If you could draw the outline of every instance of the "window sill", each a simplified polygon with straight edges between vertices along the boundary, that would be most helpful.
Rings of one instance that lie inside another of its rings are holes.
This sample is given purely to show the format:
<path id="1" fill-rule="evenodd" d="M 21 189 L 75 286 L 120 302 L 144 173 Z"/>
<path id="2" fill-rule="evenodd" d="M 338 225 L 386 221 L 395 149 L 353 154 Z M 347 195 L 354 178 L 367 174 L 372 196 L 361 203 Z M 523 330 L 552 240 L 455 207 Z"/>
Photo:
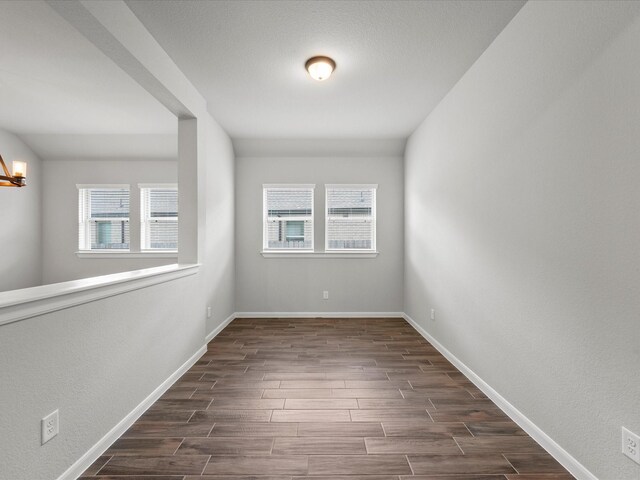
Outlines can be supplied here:
<path id="1" fill-rule="evenodd" d="M 174 264 L 150 268 L 70 281 L 22 289 L 0 293 L 0 325 L 14 322 L 117 295 L 130 291 L 135 290 L 170 281 L 198 273 L 200 264 L 179 265 Z"/>
<path id="2" fill-rule="evenodd" d="M 379 252 L 375 251 L 350 251 L 346 252 L 330 251 L 304 251 L 300 252 L 290 251 L 262 251 L 261 255 L 266 258 L 373 258 L 377 257 Z"/>
<path id="3" fill-rule="evenodd" d="M 78 251 L 75 255 L 79 258 L 178 258 L 178 251 L 147 251 L 139 252 L 117 251 L 109 252 L 111 251 Z"/>

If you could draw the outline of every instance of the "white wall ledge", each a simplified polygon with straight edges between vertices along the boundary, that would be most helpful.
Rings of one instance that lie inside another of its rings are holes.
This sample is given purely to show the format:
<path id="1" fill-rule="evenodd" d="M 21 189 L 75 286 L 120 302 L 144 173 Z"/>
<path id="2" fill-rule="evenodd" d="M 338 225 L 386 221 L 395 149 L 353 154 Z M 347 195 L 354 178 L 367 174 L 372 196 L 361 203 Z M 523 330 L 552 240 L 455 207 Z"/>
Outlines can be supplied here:
<path id="1" fill-rule="evenodd" d="M 109 259 L 118 258 L 178 258 L 178 251 L 146 251 L 140 252 L 118 251 L 106 252 L 108 251 L 78 251 L 75 255 L 79 258 L 98 258 L 100 259 L 111 258 Z"/>
<path id="2" fill-rule="evenodd" d="M 290 251 L 262 251 L 261 255 L 266 258 L 373 258 L 377 257 L 379 252 L 375 251 L 350 251 L 346 252 L 330 251 L 304 251 L 300 252 Z"/>
<path id="3" fill-rule="evenodd" d="M 180 265 L 174 264 L 163 266 L 119 273 L 10 291 L 0 293 L 0 325 L 18 321 L 59 310 L 117 295 L 127 292 L 170 281 L 197 273 L 199 269 L 199 264 Z"/>

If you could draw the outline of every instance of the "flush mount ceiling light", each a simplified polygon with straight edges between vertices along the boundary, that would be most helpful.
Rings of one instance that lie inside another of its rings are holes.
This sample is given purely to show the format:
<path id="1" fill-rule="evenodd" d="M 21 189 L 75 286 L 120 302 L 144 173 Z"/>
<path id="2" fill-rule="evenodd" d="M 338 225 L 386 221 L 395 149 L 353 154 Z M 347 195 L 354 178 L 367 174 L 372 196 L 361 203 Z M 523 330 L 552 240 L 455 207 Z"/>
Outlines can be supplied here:
<path id="1" fill-rule="evenodd" d="M 18 161 L 13 161 L 13 174 L 11 175 L 1 155 L 0 158 L 0 166 L 2 169 L 0 176 L 0 187 L 21 187 L 26 186 L 26 172 L 27 166 L 26 162 Z M 2 172 L 5 175 L 1 175 Z"/>
<path id="2" fill-rule="evenodd" d="M 334 60 L 328 57 L 324 56 L 318 56 L 310 58 L 306 61 L 305 66 L 310 76 L 314 79 L 318 81 L 322 81 L 327 79 L 332 73 L 336 69 L 336 64 Z"/>

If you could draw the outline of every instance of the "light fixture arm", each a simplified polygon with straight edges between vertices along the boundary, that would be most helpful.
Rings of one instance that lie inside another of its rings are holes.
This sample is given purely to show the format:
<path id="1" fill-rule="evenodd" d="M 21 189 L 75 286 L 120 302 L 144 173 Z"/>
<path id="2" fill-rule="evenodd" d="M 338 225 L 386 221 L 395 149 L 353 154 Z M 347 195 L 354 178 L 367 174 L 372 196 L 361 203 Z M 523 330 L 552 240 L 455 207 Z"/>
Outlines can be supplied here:
<path id="1" fill-rule="evenodd" d="M 11 175 L 1 155 L 0 156 L 0 164 L 5 175 L 0 175 L 0 187 L 21 187 L 26 186 L 26 178 L 24 177 Z"/>

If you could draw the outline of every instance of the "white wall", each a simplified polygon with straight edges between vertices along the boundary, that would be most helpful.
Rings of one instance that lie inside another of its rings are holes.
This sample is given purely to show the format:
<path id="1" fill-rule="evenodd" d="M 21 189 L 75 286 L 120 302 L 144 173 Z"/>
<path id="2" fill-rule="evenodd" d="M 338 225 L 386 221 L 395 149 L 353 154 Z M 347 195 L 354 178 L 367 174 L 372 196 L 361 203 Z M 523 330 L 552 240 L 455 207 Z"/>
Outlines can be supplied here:
<path id="1" fill-rule="evenodd" d="M 211 332 L 235 311 L 235 252 L 234 217 L 235 210 L 234 185 L 235 166 L 233 149 L 230 139 L 217 123 L 209 117 L 207 128 L 208 140 L 207 145 L 206 184 L 206 236 L 204 248 L 206 261 L 203 283 L 207 305 L 212 307 L 212 315 L 207 321 L 207 335 Z"/>
<path id="2" fill-rule="evenodd" d="M 44 177 L 43 200 L 43 279 L 44 283 L 53 283 L 168 264 L 177 262 L 176 258 L 80 258 L 75 254 L 78 250 L 78 193 L 77 184 L 130 184 L 130 233 L 132 250 L 136 247 L 139 252 L 140 224 L 140 203 L 138 183 L 177 183 L 177 161 L 167 160 L 92 159 L 87 161 L 75 160 L 47 160 L 43 162 Z"/>
<path id="3" fill-rule="evenodd" d="M 403 204 L 403 170 L 401 157 L 345 156 L 336 155 L 329 157 L 245 157 L 236 159 L 236 310 L 241 312 L 402 312 Z M 332 183 L 377 183 L 377 248 L 380 253 L 377 258 L 265 258 L 261 255 L 262 245 L 262 187 L 263 183 L 315 183 L 314 241 L 316 250 L 324 250 L 324 185 Z M 329 290 L 329 300 L 322 300 L 323 290 Z"/>
<path id="4" fill-rule="evenodd" d="M 640 467 L 621 454 L 620 428 L 624 425 L 640 434 L 640 385 L 637 368 L 640 363 L 640 251 L 640 160 L 640 2 L 550 2 L 529 2 L 410 138 L 406 150 L 405 182 L 405 311 L 454 354 L 601 480 L 640 479 Z M 436 308 L 436 321 L 428 320 L 429 308 Z"/>
<path id="5" fill-rule="evenodd" d="M 234 311 L 233 218 L 233 152 L 229 138 L 212 119 L 208 118 L 206 134 L 206 208 L 209 216 L 222 219 L 221 227 L 208 220 L 205 238 L 207 250 L 198 274 L 10 324 L 0 325 L 0 423 L 2 430 L 0 437 L 0 478 L 16 480 L 55 479 L 84 454 L 205 343 L 205 336 Z M 60 434 L 44 446 L 40 446 L 40 418 L 56 409 L 60 411 Z M 207 322 L 205 313 L 207 304 L 212 306 L 214 314 Z M 149 173 L 153 175 L 155 163 L 148 163 Z"/>
<path id="6" fill-rule="evenodd" d="M 42 201 L 41 197 L 42 173 L 41 160 L 18 137 L 0 128 L 0 152 L 11 174 L 13 160 L 22 160 L 28 162 L 27 186 L 22 188 L 0 187 L 0 216 L 2 223 L 0 230 L 0 292 L 40 285 L 42 280 L 41 223 L 41 213 Z"/>
<path id="7" fill-rule="evenodd" d="M 84 4 L 69 2 L 55 5 L 60 13 L 178 117 L 196 118 L 205 128 L 198 128 L 197 155 L 186 157 L 187 167 L 193 170 L 191 177 L 179 179 L 179 184 L 198 190 L 191 208 L 199 212 L 190 234 L 214 245 L 197 259 L 201 264 L 198 274 L 0 326 L 0 453 L 0 478 L 13 480 L 54 479 L 72 465 L 204 345 L 206 335 L 233 312 L 234 282 L 233 257 L 233 231 L 229 224 L 234 215 L 233 152 L 230 139 L 206 112 L 206 103 L 123 2 L 114 2 Z M 57 408 L 60 412 L 60 434 L 45 445 L 40 446 L 40 418 Z M 217 211 L 227 232 L 224 240 L 211 235 L 218 228 L 205 220 L 204 211 Z M 214 315 L 208 323 L 205 317 L 206 305 L 213 304 Z M 102 175 L 96 183 L 108 180 Z"/>
<path id="8" fill-rule="evenodd" d="M 192 276 L 18 322 L 0 326 L 0 422 L 2 426 L 0 478 L 14 480 L 55 479 L 84 454 L 203 345 L 205 332 L 201 288 L 202 274 Z M 40 446 L 40 418 L 59 408 L 60 434 L 45 445 Z"/>

